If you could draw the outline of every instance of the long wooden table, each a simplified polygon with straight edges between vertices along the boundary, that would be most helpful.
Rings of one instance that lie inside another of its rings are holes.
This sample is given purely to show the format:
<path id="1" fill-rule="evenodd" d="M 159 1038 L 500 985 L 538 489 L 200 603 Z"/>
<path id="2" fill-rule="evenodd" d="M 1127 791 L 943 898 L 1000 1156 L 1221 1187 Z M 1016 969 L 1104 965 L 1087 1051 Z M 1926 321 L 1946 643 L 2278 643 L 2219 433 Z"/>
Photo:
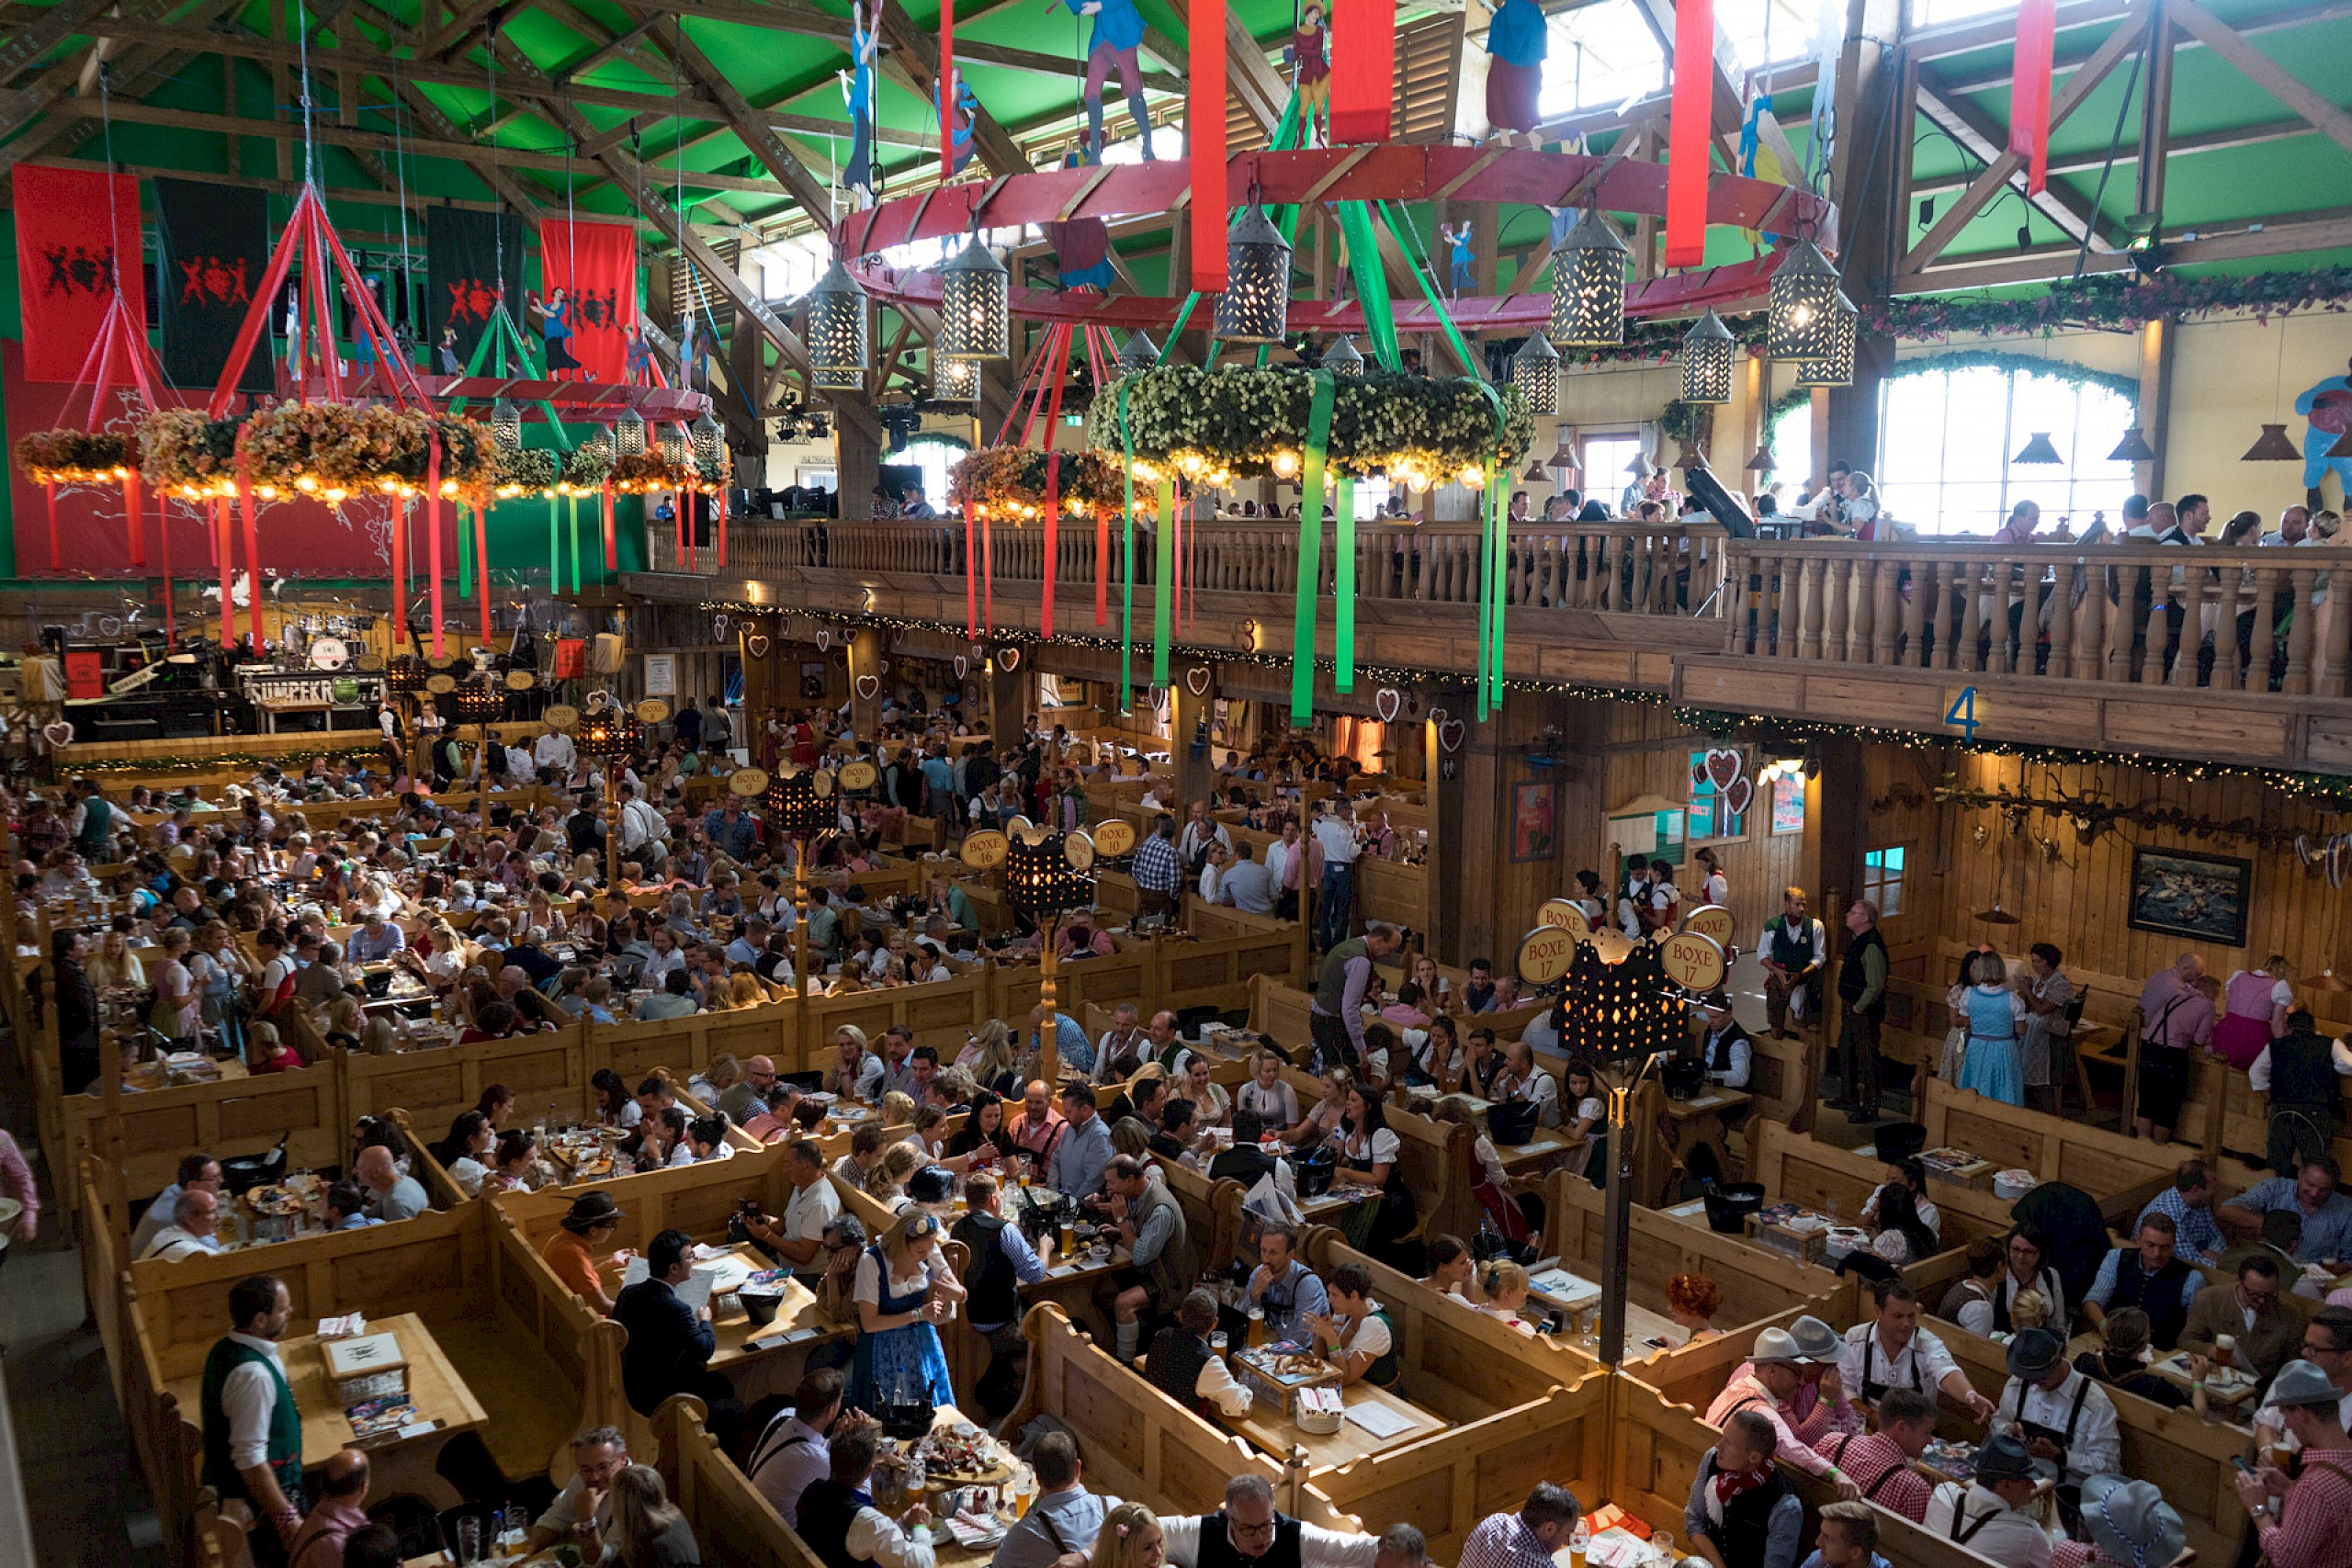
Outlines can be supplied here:
<path id="1" fill-rule="evenodd" d="M 1310 1474 L 1412 1444 L 1446 1429 L 1449 1423 L 1406 1400 L 1363 1381 L 1341 1391 L 1350 1411 L 1367 1405 L 1384 1410 L 1407 1425 L 1390 1436 L 1379 1436 L 1344 1416 L 1336 1433 L 1324 1435 L 1303 1432 L 1283 1408 L 1261 1398 L 1254 1400 L 1250 1415 L 1226 1423 L 1270 1457 L 1281 1462 L 1295 1449 L 1304 1451 Z"/>

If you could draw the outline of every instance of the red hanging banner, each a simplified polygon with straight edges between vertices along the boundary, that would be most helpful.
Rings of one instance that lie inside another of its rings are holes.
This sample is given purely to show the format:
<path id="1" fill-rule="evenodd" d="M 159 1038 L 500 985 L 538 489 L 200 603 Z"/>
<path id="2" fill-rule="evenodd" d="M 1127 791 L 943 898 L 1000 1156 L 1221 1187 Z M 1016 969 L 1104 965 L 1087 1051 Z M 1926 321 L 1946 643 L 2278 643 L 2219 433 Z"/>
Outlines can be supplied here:
<path id="1" fill-rule="evenodd" d="M 429 612 L 431 619 L 431 658 L 438 660 L 446 655 L 443 622 L 443 559 L 440 487 L 441 443 L 436 435 L 428 443 L 428 465 L 426 492 L 426 524 L 429 544 Z"/>
<path id="2" fill-rule="evenodd" d="M 122 293 L 142 343 L 147 323 L 140 266 L 141 247 L 138 184 L 136 177 L 23 163 L 13 171 L 24 377 L 34 381 L 69 381 L 100 334 L 104 318 L 116 291 L 116 265 L 119 257 Z"/>
<path id="3" fill-rule="evenodd" d="M 483 647 L 493 647 L 492 630 L 492 612 L 489 595 L 489 569 L 487 558 L 486 509 L 478 505 L 472 509 L 476 585 Z"/>
<path id="4" fill-rule="evenodd" d="M 978 635 L 976 502 L 967 501 L 964 511 L 965 579 L 967 585 L 967 638 L 977 641 Z"/>
<path id="5" fill-rule="evenodd" d="M 602 522 L 605 558 L 605 569 L 608 573 L 617 573 L 617 554 L 612 489 L 608 482 L 602 487 Z"/>
<path id="6" fill-rule="evenodd" d="M 1334 0 L 1330 25 L 1329 138 L 1332 144 L 1387 141 L 1391 136 L 1396 44 L 1396 7 L 1393 0 Z"/>
<path id="7" fill-rule="evenodd" d="M 2014 55 L 2008 152 L 2028 161 L 2028 194 L 2036 196 L 2045 189 L 2050 126 L 2051 80 L 2053 68 L 2056 0 L 2020 0 Z"/>
<path id="8" fill-rule="evenodd" d="M 1221 291 L 1227 287 L 1227 215 L 1229 205 L 1227 189 L 1226 0 L 1193 0 L 1189 15 L 1187 130 L 1191 171 L 1191 289 L 1207 294 Z"/>
<path id="9" fill-rule="evenodd" d="M 1676 0 L 1674 70 L 1671 93 L 1668 168 L 1668 179 L 1663 262 L 1669 267 L 1691 267 L 1704 265 L 1714 66 L 1713 0 Z"/>
<path id="10" fill-rule="evenodd" d="M 954 51 L 955 31 L 955 0 L 941 0 L 939 25 L 938 59 L 934 88 L 935 107 L 940 130 L 940 183 L 944 185 L 953 180 L 955 169 L 956 73 Z"/>
<path id="11" fill-rule="evenodd" d="M 584 379 L 619 384 L 626 379 L 629 334 L 638 322 L 638 253 L 632 225 L 550 216 L 540 222 L 543 305 L 560 290 L 565 295 L 563 321 L 571 330 L 565 342 Z"/>
<path id="12" fill-rule="evenodd" d="M 176 644 L 174 591 L 169 538 L 170 519 L 168 493 L 159 486 L 156 492 L 158 506 L 158 545 L 162 579 L 162 596 L 166 626 L 166 643 Z"/>
<path id="13" fill-rule="evenodd" d="M 226 651 L 234 642 L 232 586 L 233 575 L 233 553 L 228 499 L 223 497 L 214 500 L 214 526 L 211 536 L 220 576 L 220 648 Z"/>

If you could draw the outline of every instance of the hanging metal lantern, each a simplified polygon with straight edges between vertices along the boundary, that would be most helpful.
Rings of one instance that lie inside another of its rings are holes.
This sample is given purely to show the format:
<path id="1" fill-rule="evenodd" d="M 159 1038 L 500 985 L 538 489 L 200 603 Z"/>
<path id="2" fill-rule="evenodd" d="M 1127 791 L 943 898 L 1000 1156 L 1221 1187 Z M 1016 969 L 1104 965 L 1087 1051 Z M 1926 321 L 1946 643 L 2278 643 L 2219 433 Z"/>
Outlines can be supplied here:
<path id="1" fill-rule="evenodd" d="M 1831 352 L 1838 302 L 1841 298 L 1838 274 L 1810 238 L 1799 238 L 1770 278 L 1768 305 L 1768 353 L 1772 359 L 1802 363 L 1826 360 Z"/>
<path id="2" fill-rule="evenodd" d="M 723 434 L 721 428 L 707 408 L 695 420 L 691 428 L 692 445 L 695 458 L 699 465 L 712 465 L 718 463 L 723 449 Z"/>
<path id="3" fill-rule="evenodd" d="M 1849 386 L 1853 381 L 1858 344 L 1859 310 L 1840 291 L 1833 291 L 1832 301 L 1822 318 L 1824 344 L 1819 354 L 1800 357 L 1794 385 L 1804 389 Z"/>
<path id="4" fill-rule="evenodd" d="M 589 462 L 596 464 L 609 464 L 615 453 L 615 440 L 611 432 L 603 427 L 596 427 L 582 443 L 579 450 Z"/>
<path id="5" fill-rule="evenodd" d="M 1236 343 L 1270 344 L 1283 341 L 1290 286 L 1292 247 L 1255 202 L 1245 205 L 1228 232 L 1227 286 L 1215 306 L 1214 329 L 1216 336 Z"/>
<path id="6" fill-rule="evenodd" d="M 490 413 L 489 423 L 492 443 L 503 451 L 515 451 L 521 447 L 521 420 L 519 410 L 507 399 L 500 398 L 494 400 Z"/>
<path id="7" fill-rule="evenodd" d="M 457 722 L 470 724 L 486 724 L 494 722 L 503 714 L 507 694 L 504 688 L 481 682 L 468 682 L 460 684 L 445 700 L 450 704 Z"/>
<path id="8" fill-rule="evenodd" d="M 1362 377 L 1365 370 L 1365 360 L 1350 336 L 1341 335 L 1322 357 L 1321 367 L 1340 376 Z"/>
<path id="9" fill-rule="evenodd" d="M 2054 446 L 2048 432 L 2032 432 L 2028 443 L 2010 461 L 2017 465 L 2062 465 L 2064 460 Z"/>
<path id="10" fill-rule="evenodd" d="M 1136 329 L 1120 350 L 1116 364 L 1117 372 L 1122 377 L 1130 376 L 1156 367 L 1159 361 L 1161 351 L 1141 329 Z"/>
<path id="11" fill-rule="evenodd" d="M 867 294 L 836 257 L 824 276 L 807 297 L 808 311 L 807 340 L 812 367 L 818 370 L 863 372 L 867 368 L 871 347 Z"/>
<path id="12" fill-rule="evenodd" d="M 940 313 L 942 327 L 937 351 L 950 357 L 999 359 L 1010 356 L 1009 273 L 988 245 L 976 239 L 942 268 L 943 288 Z"/>
<path id="13" fill-rule="evenodd" d="M 831 798 L 832 784 L 831 776 L 813 769 L 783 771 L 771 774 L 763 802 L 771 830 L 784 837 L 803 838 L 826 831 L 835 824 L 839 811 Z"/>
<path id="14" fill-rule="evenodd" d="M 624 413 L 613 425 L 613 436 L 616 456 L 619 458 L 641 455 L 647 448 L 647 425 L 642 417 L 632 408 Z"/>
<path id="15" fill-rule="evenodd" d="M 1689 403 L 1715 405 L 1727 404 L 1732 399 L 1736 344 L 1730 332 L 1710 308 L 1690 329 L 1682 343 L 1682 400 Z"/>
<path id="16" fill-rule="evenodd" d="M 981 362 L 976 359 L 954 357 L 937 354 L 932 367 L 933 375 L 932 397 L 937 400 L 967 402 L 978 400 L 981 385 Z"/>
<path id="17" fill-rule="evenodd" d="M 644 728 L 628 709 L 615 703 L 584 713 L 574 733 L 577 749 L 588 756 L 608 761 L 635 755 L 644 744 Z"/>
<path id="18" fill-rule="evenodd" d="M 1559 354 L 1541 332 L 1531 333 L 1510 360 L 1513 383 L 1526 400 L 1532 412 L 1540 415 L 1557 414 L 1560 363 Z"/>
<path id="19" fill-rule="evenodd" d="M 810 373 L 810 385 L 814 389 L 838 391 L 863 391 L 865 388 L 865 371 L 855 368 L 813 367 Z"/>
<path id="20" fill-rule="evenodd" d="M 1611 223 L 1595 209 L 1588 209 L 1553 255 L 1553 299 L 1548 337 L 1557 347 L 1620 345 L 1623 340 L 1627 267 L 1631 252 Z"/>
<path id="21" fill-rule="evenodd" d="M 691 438 L 684 428 L 673 423 L 664 423 L 659 438 L 659 449 L 663 459 L 674 467 L 684 467 L 691 461 L 693 453 Z"/>

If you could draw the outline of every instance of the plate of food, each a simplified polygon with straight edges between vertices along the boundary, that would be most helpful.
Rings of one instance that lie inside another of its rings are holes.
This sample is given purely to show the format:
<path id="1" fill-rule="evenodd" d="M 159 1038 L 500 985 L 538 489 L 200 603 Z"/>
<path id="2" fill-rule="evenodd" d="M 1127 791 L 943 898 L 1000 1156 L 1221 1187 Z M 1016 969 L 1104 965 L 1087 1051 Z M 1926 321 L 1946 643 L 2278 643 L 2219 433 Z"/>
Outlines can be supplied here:
<path id="1" fill-rule="evenodd" d="M 291 1215 L 301 1212 L 306 1205 L 302 1193 L 285 1184 L 269 1184 L 249 1190 L 244 1195 L 245 1204 L 258 1214 L 280 1216 Z"/>

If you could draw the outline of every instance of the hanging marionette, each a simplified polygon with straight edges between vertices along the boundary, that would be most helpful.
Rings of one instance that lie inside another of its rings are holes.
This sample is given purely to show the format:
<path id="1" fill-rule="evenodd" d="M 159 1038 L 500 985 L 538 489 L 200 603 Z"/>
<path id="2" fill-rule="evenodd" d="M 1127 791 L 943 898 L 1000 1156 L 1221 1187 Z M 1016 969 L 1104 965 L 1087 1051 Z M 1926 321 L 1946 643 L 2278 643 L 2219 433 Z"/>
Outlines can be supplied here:
<path id="1" fill-rule="evenodd" d="M 2352 375 L 2337 375 L 2323 378 L 2299 395 L 2294 405 L 2295 412 L 2308 420 L 2303 446 L 2305 459 L 2303 481 L 2311 504 L 2318 505 L 2322 482 L 2328 472 L 2335 472 L 2346 498 L 2352 500 L 2352 453 L 2338 453 L 2347 430 L 2352 428 Z"/>
<path id="2" fill-rule="evenodd" d="M 580 364 L 568 347 L 572 333 L 571 319 L 571 305 L 566 289 L 558 287 L 544 301 L 536 296 L 529 298 L 526 310 L 540 319 L 543 335 L 544 367 L 549 378 L 563 378 L 560 372 L 578 369 Z"/>
<path id="3" fill-rule="evenodd" d="M 1536 147 L 1543 65 L 1548 47 L 1546 18 L 1537 0 L 1502 0 L 1490 19 L 1487 43 L 1490 58 L 1486 91 L 1487 118 L 1504 145 L 1516 145 L 1518 135 L 1524 134 L 1528 147 Z"/>
<path id="4" fill-rule="evenodd" d="M 1063 292 L 1089 286 L 1108 296 L 1115 276 L 1111 261 L 1111 243 L 1106 222 L 1100 218 L 1087 217 L 1060 221 L 1047 221 L 1043 227 L 1057 261 L 1057 291 Z M 1062 167 L 1078 167 L 1077 153 L 1065 154 Z"/>
<path id="5" fill-rule="evenodd" d="M 1473 270 L 1475 258 L 1471 244 L 1472 228 L 1469 220 L 1465 220 L 1457 226 L 1439 225 L 1439 237 L 1449 248 L 1451 263 L 1451 288 L 1456 297 L 1466 295 L 1475 288 Z"/>
<path id="6" fill-rule="evenodd" d="M 967 81 L 957 72 L 950 125 L 952 152 L 951 175 L 961 175 L 975 154 L 974 133 L 978 109 L 976 96 Z"/>
<path id="7" fill-rule="evenodd" d="M 1141 141 L 1144 160 L 1154 161 L 1148 108 L 1144 97 L 1137 52 L 1146 27 L 1134 0 L 1063 0 L 1077 13 L 1092 18 L 1083 92 L 1088 118 L 1087 164 L 1100 164 L 1104 141 L 1102 92 L 1108 74 L 1116 68 Z"/>
<path id="8" fill-rule="evenodd" d="M 872 207 L 879 188 L 878 172 L 874 162 L 872 131 L 876 85 L 876 55 L 878 39 L 878 2 L 872 25 L 868 26 L 864 0 L 853 0 L 852 17 L 851 69 L 842 73 L 854 138 L 848 162 L 842 172 L 842 185 L 853 193 L 857 210 Z"/>
<path id="9" fill-rule="evenodd" d="M 1287 63 L 1292 67 L 1305 130 L 1309 141 L 1329 142 L 1329 65 L 1327 33 L 1321 6 L 1310 3 L 1300 13 L 1287 53 Z"/>

